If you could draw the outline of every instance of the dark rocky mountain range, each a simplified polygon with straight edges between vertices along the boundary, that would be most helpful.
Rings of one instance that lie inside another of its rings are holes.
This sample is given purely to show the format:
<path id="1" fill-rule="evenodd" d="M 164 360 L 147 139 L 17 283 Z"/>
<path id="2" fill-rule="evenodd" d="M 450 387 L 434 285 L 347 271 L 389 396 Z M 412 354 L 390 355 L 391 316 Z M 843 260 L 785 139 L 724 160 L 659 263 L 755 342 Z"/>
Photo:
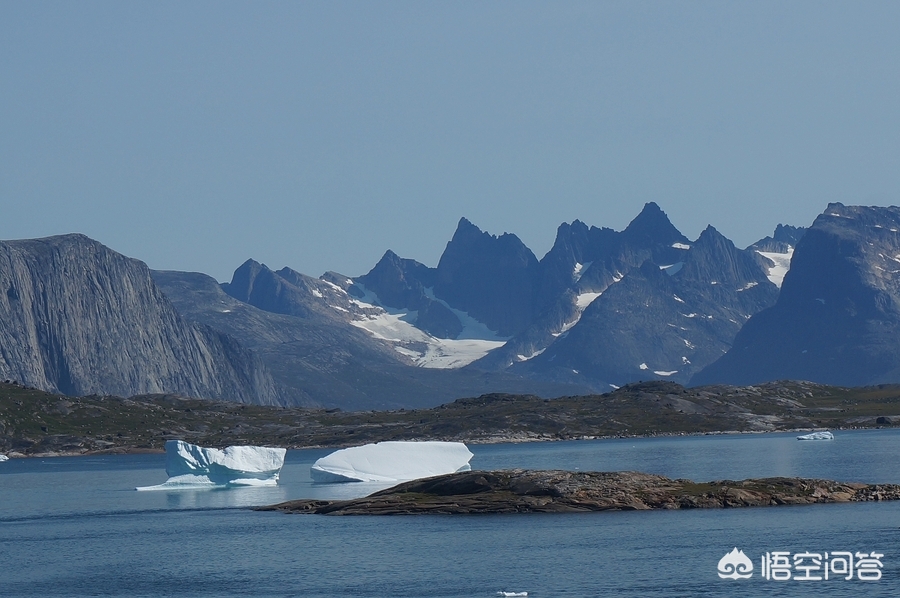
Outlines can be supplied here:
<path id="1" fill-rule="evenodd" d="M 8 291 L 0 299 L 1 375 L 36 387 L 73 394 L 170 392 L 259 403 L 370 409 L 430 407 L 460 397 L 493 392 L 528 393 L 546 397 L 596 392 L 643 380 L 702 383 L 752 383 L 789 377 L 845 385 L 899 381 L 897 326 L 900 278 L 900 208 L 867 208 L 831 204 L 810 229 L 778 225 L 773 235 L 741 250 L 710 225 L 694 242 L 679 232 L 656 204 L 649 203 L 624 231 L 593 227 L 579 221 L 559 225 L 554 245 L 540 260 L 513 233 L 494 236 L 463 218 L 435 268 L 387 251 L 367 274 L 352 278 L 331 271 L 316 279 L 286 267 L 276 271 L 250 259 L 238 268 L 230 282 L 222 284 L 200 273 L 150 272 L 143 266 L 79 235 L 3 243 L 0 282 Z"/>
<path id="2" fill-rule="evenodd" d="M 777 379 L 799 379 L 850 386 L 900 381 L 900 208 L 847 206 L 834 202 L 819 216 L 798 243 L 776 305 L 755 315 L 740 331 L 727 354 L 694 376 L 692 383 L 701 384 L 716 382 L 745 384 Z"/>
<path id="3" fill-rule="evenodd" d="M 35 240 L 0 242 L 0 368 L 0 379 L 11 379 L 40 389 L 72 395 L 171 392 L 250 403 L 279 404 L 287 399 L 257 356 L 233 338 L 182 318 L 151 279 L 150 272 L 144 263 L 125 257 L 84 236 L 73 234 Z"/>
<path id="4" fill-rule="evenodd" d="M 753 314 L 775 303 L 779 288 L 766 275 L 773 263 L 753 247 L 741 250 L 710 226 L 694 244 L 676 229 L 656 203 L 649 203 L 623 232 L 589 226 L 579 221 L 559 226 L 554 246 L 540 261 L 511 233 L 494 238 L 463 218 L 436 270 L 388 253 L 370 273 L 353 281 L 374 295 L 379 304 L 392 308 L 413 310 L 429 301 L 472 315 L 509 340 L 467 366 L 489 372 L 509 371 L 532 379 L 583 385 L 599 390 L 643 379 L 666 378 L 684 383 L 696 372 L 723 354 L 744 322 Z M 774 253 L 785 252 L 803 229 L 782 226 L 759 247 Z M 445 317 L 440 328 L 412 319 L 413 324 L 430 332 L 441 330 L 452 333 L 461 328 L 452 317 Z"/>
<path id="5" fill-rule="evenodd" d="M 248 261 L 238 269 L 231 283 L 220 285 L 211 277 L 198 273 L 152 271 L 153 279 L 184 317 L 236 337 L 264 363 L 284 389 L 292 405 L 303 406 L 325 405 L 354 410 L 429 407 L 453 400 L 462 395 L 496 391 L 540 394 L 548 396 L 587 391 L 584 387 L 536 382 L 506 373 L 488 375 L 471 369 L 436 369 L 416 367 L 390 343 L 353 324 L 385 312 L 379 308 L 367 307 L 344 290 L 353 284 L 351 280 L 333 272 L 318 280 L 285 268 L 275 272 L 256 262 Z"/>
<path id="6" fill-rule="evenodd" d="M 537 357 L 513 366 L 512 371 L 527 371 L 537 375 L 554 371 L 554 379 L 581 379 L 596 386 L 604 383 L 616 386 L 643 379 L 664 378 L 684 383 L 699 369 L 721 356 L 745 321 L 753 314 L 775 302 L 779 289 L 768 279 L 752 253 L 740 250 L 710 226 L 684 254 L 677 273 L 669 274 L 674 268 L 663 268 L 649 260 L 626 274 L 587 306 L 578 322 Z"/>

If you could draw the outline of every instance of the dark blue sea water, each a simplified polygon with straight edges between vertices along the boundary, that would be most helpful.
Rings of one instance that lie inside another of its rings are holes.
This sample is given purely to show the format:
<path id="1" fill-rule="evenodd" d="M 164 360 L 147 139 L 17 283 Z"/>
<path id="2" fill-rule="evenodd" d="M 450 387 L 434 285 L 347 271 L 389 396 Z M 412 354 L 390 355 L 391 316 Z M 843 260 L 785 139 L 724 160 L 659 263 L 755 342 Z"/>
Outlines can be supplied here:
<path id="1" fill-rule="evenodd" d="M 143 455 L 13 460 L 0 464 L 0 596 L 103 596 L 444 597 L 451 598 L 496 596 L 498 591 L 527 592 L 529 597 L 638 596 L 893 596 L 900 594 L 900 502 L 722 510 L 595 513 L 591 514 L 380 517 L 324 517 L 252 512 L 245 507 L 304 497 L 344 497 L 369 493 L 380 486 L 312 484 L 308 467 L 328 450 L 289 451 L 280 487 L 267 489 L 137 492 L 132 488 L 164 482 L 164 455 Z M 900 482 L 900 430 L 839 432 L 834 442 L 799 442 L 790 434 L 744 435 L 473 446 L 473 468 L 557 468 L 591 470 L 639 470 L 701 481 L 782 475 L 871 482 Z M 760 578 L 760 557 L 776 550 L 790 553 L 847 551 L 882 554 L 881 580 L 775 581 Z M 719 579 L 717 561 L 736 546 L 757 566 L 752 579 Z"/>

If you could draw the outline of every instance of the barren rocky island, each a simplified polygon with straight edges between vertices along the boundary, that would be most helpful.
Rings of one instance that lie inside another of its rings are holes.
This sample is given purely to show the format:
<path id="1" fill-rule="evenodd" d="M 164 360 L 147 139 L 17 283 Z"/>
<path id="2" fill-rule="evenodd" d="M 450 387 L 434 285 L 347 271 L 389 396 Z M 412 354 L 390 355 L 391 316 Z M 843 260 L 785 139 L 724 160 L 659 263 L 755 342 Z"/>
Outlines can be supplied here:
<path id="1" fill-rule="evenodd" d="M 553 513 L 627 510 L 722 508 L 900 500 L 900 485 L 884 484 L 843 483 L 828 480 L 778 477 L 737 481 L 725 480 L 702 483 L 637 472 L 577 472 L 557 470 L 518 470 L 460 472 L 406 482 L 362 498 L 347 500 L 296 500 L 257 509 L 292 513 L 346 515 L 455 514 L 502 513 Z"/>

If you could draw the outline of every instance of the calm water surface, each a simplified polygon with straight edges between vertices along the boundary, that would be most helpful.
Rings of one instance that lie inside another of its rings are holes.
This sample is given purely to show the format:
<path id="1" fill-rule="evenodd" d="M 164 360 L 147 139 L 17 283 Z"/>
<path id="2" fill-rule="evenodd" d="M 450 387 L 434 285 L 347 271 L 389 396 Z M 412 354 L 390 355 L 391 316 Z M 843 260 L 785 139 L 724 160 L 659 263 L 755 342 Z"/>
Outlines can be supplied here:
<path id="1" fill-rule="evenodd" d="M 298 498 L 337 498 L 363 495 L 384 486 L 364 484 L 312 484 L 308 467 L 328 450 L 289 451 L 278 488 L 192 491 L 135 492 L 132 488 L 165 482 L 164 455 L 142 455 L 13 460 L 0 464 L 0 596 L 131 596 L 466 597 L 495 596 L 498 591 L 528 591 L 529 597 L 636 596 L 893 596 L 900 594 L 900 503 L 721 510 L 514 516 L 319 517 L 252 512 L 245 507 Z M 701 481 L 771 476 L 823 477 L 847 481 L 900 482 L 900 430 L 840 432 L 834 442 L 798 442 L 793 434 L 742 435 L 472 446 L 474 469 L 523 467 L 592 470 L 638 470 Z M 856 551 L 884 553 L 882 581 L 835 580 L 778 582 L 759 578 L 759 556 L 771 551 Z M 717 560 L 736 546 L 752 558 L 757 570 L 750 580 L 721 580 L 716 573 Z"/>

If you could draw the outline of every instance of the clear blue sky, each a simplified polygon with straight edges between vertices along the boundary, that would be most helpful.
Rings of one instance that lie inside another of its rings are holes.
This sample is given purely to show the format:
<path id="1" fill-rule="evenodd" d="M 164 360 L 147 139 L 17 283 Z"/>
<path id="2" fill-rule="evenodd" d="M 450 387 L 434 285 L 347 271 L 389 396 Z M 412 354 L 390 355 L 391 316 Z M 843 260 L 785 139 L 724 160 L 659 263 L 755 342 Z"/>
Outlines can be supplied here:
<path id="1" fill-rule="evenodd" d="M 215 2 L 48 2 L 0 0 L 0 239 L 14 239 L 80 231 L 155 268 L 204 271 L 223 281 L 248 257 L 316 276 L 329 269 L 352 275 L 364 274 L 387 249 L 435 266 L 461 215 L 492 233 L 515 232 L 540 257 L 549 249 L 559 223 L 576 219 L 621 230 L 647 201 L 657 201 L 683 233 L 694 239 L 709 222 L 742 247 L 771 232 L 777 222 L 807 226 L 829 201 L 878 205 L 900 204 L 900 3 L 894 2 Z"/>

